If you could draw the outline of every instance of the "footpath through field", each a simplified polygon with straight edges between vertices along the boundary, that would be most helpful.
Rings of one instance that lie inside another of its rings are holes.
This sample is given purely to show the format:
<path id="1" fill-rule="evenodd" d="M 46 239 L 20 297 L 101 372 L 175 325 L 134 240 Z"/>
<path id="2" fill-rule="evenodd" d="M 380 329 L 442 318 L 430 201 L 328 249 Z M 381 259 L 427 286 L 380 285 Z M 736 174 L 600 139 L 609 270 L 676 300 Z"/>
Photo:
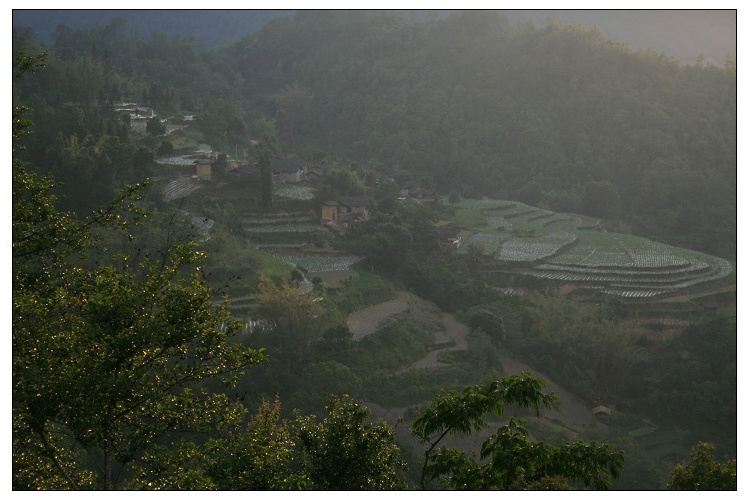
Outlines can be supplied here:
<path id="1" fill-rule="evenodd" d="M 375 332 L 387 324 L 389 317 L 404 311 L 408 308 L 413 296 L 407 292 L 403 291 L 398 291 L 395 299 L 371 306 L 351 314 L 348 318 L 347 323 L 349 328 L 353 335 L 353 340 L 359 340 Z"/>
<path id="2" fill-rule="evenodd" d="M 406 310 L 411 306 L 418 306 L 421 299 L 405 291 L 399 291 L 395 299 L 368 307 L 349 316 L 348 324 L 355 340 L 359 340 L 387 325 L 391 317 Z M 542 413 L 549 418 L 559 421 L 570 429 L 580 429 L 591 426 L 607 429 L 594 418 L 590 410 L 573 395 L 552 381 L 547 388 L 561 397 L 559 413 L 543 409 Z M 424 369 L 433 369 L 446 365 L 437 360 L 439 353 L 444 350 L 467 350 L 466 336 L 469 332 L 469 327 L 459 322 L 450 314 L 442 313 L 441 317 L 445 330 L 438 335 L 436 343 L 440 344 L 453 340 L 455 345 L 441 349 L 436 349 L 411 365 L 400 370 L 405 371 L 411 368 Z M 505 374 L 510 375 L 530 371 L 536 376 L 547 380 L 551 380 L 533 368 L 520 361 L 504 356 L 501 360 Z M 406 408 L 384 409 L 373 403 L 371 407 L 375 410 L 376 416 L 387 418 L 397 418 L 404 415 Z"/>

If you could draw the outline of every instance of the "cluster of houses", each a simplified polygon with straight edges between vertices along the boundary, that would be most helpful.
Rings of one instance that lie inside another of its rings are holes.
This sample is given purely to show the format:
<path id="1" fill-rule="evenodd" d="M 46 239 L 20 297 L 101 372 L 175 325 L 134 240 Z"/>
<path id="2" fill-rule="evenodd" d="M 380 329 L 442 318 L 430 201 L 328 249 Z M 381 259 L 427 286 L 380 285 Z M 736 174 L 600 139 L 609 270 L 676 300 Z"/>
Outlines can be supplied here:
<path id="1" fill-rule="evenodd" d="M 369 212 L 373 199 L 371 196 L 342 196 L 339 201 L 328 201 L 323 204 L 321 211 L 321 223 L 326 225 L 333 226 L 345 227 L 359 220 L 363 220 L 369 218 Z"/>
<path id="2" fill-rule="evenodd" d="M 373 196 L 343 196 L 337 200 L 326 201 L 321 208 L 321 223 L 330 227 L 345 228 L 358 220 L 366 220 L 369 216 L 373 201 Z M 295 184 L 322 179 L 324 175 L 323 170 L 318 166 L 301 159 L 291 158 L 277 158 L 272 161 L 271 165 L 275 182 L 290 184 Z M 260 166 L 256 164 L 244 164 L 230 163 L 230 173 L 240 179 L 251 181 L 257 178 L 260 174 Z M 211 181 L 211 168 L 215 161 L 204 151 L 197 151 L 205 156 L 194 161 L 196 168 L 196 174 L 192 177 L 197 180 L 206 181 Z M 440 229 L 441 245 L 454 249 L 461 247 L 461 239 L 458 229 Z M 399 199 L 404 200 L 408 198 L 420 200 L 435 195 L 431 192 L 420 188 L 401 189 Z"/>
<path id="3" fill-rule="evenodd" d="M 321 168 L 314 166 L 303 160 L 290 158 L 288 159 L 277 159 L 272 162 L 273 177 L 276 182 L 282 182 L 288 184 L 296 184 L 323 177 L 323 172 Z M 210 181 L 212 177 L 212 167 L 216 161 L 210 157 L 210 151 L 199 150 L 193 154 L 204 156 L 191 162 L 197 167 L 192 179 L 202 181 Z M 229 162 L 230 173 L 240 179 L 250 180 L 260 175 L 260 167 L 256 164 L 245 164 L 241 165 L 237 162 Z"/>
<path id="4" fill-rule="evenodd" d="M 323 177 L 323 170 L 319 167 L 311 164 L 304 160 L 293 158 L 278 158 L 271 161 L 271 166 L 275 180 L 289 184 L 295 184 Z M 260 175 L 260 166 L 256 164 L 246 164 L 237 166 L 230 171 L 240 178 L 247 178 Z"/>

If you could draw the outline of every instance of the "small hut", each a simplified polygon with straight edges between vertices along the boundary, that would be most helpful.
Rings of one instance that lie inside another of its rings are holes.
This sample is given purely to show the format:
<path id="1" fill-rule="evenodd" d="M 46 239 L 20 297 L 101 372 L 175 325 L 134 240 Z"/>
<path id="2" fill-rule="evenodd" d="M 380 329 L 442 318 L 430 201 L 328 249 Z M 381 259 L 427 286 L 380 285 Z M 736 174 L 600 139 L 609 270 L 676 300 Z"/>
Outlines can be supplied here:
<path id="1" fill-rule="evenodd" d="M 592 413 L 595 417 L 604 421 L 608 422 L 612 414 L 612 409 L 602 405 L 592 408 Z"/>
<path id="2" fill-rule="evenodd" d="M 195 161 L 196 167 L 196 174 L 199 179 L 205 181 L 211 181 L 211 171 L 213 160 L 209 159 L 199 159 Z"/>

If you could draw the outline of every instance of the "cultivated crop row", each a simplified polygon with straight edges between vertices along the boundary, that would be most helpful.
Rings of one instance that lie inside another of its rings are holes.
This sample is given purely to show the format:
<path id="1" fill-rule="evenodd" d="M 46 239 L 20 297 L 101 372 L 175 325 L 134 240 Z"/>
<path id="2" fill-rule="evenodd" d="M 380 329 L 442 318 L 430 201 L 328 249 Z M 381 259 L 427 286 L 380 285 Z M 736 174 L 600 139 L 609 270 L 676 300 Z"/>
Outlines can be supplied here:
<path id="1" fill-rule="evenodd" d="M 680 257 L 688 263 L 681 268 L 669 267 L 646 267 L 626 269 L 614 269 L 610 267 L 582 266 L 562 266 L 543 264 L 526 273 L 539 278 L 583 284 L 588 283 L 598 283 L 607 284 L 605 291 L 624 297 L 647 297 L 688 287 L 725 277 L 731 274 L 733 270 L 732 264 L 724 259 L 682 249 L 675 249 L 675 253 L 681 253 Z"/>
<path id="2" fill-rule="evenodd" d="M 523 262 L 531 262 L 549 257 L 565 246 L 574 242 L 576 238 L 574 234 L 567 232 L 554 232 L 543 236 L 524 238 L 513 238 L 503 243 L 498 254 L 497 258 L 504 261 Z"/>
<path id="3" fill-rule="evenodd" d="M 192 228 L 199 234 L 203 242 L 209 239 L 209 232 L 215 222 L 214 220 L 204 217 L 191 215 L 186 210 L 178 210 L 178 212 L 183 219 L 189 222 Z"/>
<path id="4" fill-rule="evenodd" d="M 274 256 L 292 265 L 301 267 L 311 272 L 332 271 L 339 271 L 348 269 L 351 265 L 363 259 L 361 257 L 348 255 L 349 256 L 315 255 L 301 255 L 279 254 L 274 254 Z"/>
<path id="5" fill-rule="evenodd" d="M 553 264 L 572 265 L 583 265 L 593 267 L 633 267 L 637 268 L 650 267 L 678 267 L 688 265 L 686 260 L 674 252 L 674 247 L 650 241 L 646 239 L 628 235 L 587 230 L 574 232 L 578 237 L 578 244 L 557 255 L 548 262 Z"/>
<path id="6" fill-rule="evenodd" d="M 285 224 L 293 222 L 304 222 L 310 220 L 310 216 L 304 215 L 306 216 L 286 217 L 276 217 L 272 216 L 264 217 L 243 217 L 239 219 L 243 224 L 250 225 L 260 225 L 281 224 Z"/>
<path id="7" fill-rule="evenodd" d="M 524 273 L 542 279 L 576 283 L 580 287 L 595 289 L 628 298 L 645 298 L 728 276 L 734 271 L 732 265 L 726 260 L 656 242 L 635 236 L 599 230 L 596 220 L 538 209 L 523 204 L 500 200 L 461 200 L 460 207 L 480 209 L 487 222 L 496 232 L 482 232 L 471 235 L 458 253 L 466 253 L 470 246 L 475 245 L 488 255 L 494 255 L 501 261 L 533 264 L 533 269 Z M 518 232 L 533 236 L 520 237 Z M 592 229 L 583 229 L 582 224 Z"/>
<path id="8" fill-rule="evenodd" d="M 162 191 L 164 201 L 168 202 L 180 198 L 186 197 L 200 187 L 200 184 L 188 178 L 178 178 L 167 183 L 164 187 Z"/>
<path id="9" fill-rule="evenodd" d="M 196 160 L 190 155 L 180 155 L 178 156 L 166 157 L 155 160 L 157 164 L 172 165 L 185 166 L 194 165 Z"/>
<path id="10" fill-rule="evenodd" d="M 462 199 L 455 205 L 460 208 L 489 210 L 490 209 L 499 209 L 499 210 L 511 208 L 519 205 L 515 202 L 504 200 L 490 200 L 468 199 Z"/>
<path id="11" fill-rule="evenodd" d="M 244 231 L 247 233 L 306 233 L 320 231 L 325 229 L 321 225 L 311 224 L 289 224 L 285 225 L 273 225 L 244 227 Z"/>
<path id="12" fill-rule="evenodd" d="M 314 192 L 313 187 L 290 184 L 283 184 L 274 189 L 274 194 L 281 197 L 300 200 L 312 200 L 314 196 Z"/>
<path id="13" fill-rule="evenodd" d="M 494 255 L 502 243 L 504 241 L 511 237 L 510 235 L 500 233 L 478 232 L 469 236 L 464 244 L 458 249 L 457 253 L 467 253 L 470 247 L 474 245 L 482 249 L 483 253 L 487 255 Z"/>

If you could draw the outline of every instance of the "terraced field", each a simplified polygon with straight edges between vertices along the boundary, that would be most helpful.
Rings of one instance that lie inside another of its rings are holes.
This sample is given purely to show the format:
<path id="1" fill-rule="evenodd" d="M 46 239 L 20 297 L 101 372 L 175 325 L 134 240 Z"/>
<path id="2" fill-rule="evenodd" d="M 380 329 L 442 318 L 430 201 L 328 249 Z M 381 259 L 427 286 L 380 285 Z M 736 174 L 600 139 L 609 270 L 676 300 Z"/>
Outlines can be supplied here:
<path id="1" fill-rule="evenodd" d="M 361 257 L 350 255 L 322 254 L 315 254 L 309 253 L 301 255 L 297 255 L 289 253 L 275 253 L 274 256 L 297 267 L 301 267 L 311 272 L 340 271 L 349 269 L 349 267 L 362 259 Z"/>
<path id="2" fill-rule="evenodd" d="M 188 177 L 181 177 L 170 181 L 163 187 L 162 192 L 164 201 L 168 202 L 183 198 L 187 196 L 201 187 L 199 183 Z"/>
<path id="3" fill-rule="evenodd" d="M 303 246 L 311 234 L 325 230 L 323 226 L 314 223 L 309 215 L 299 214 L 288 216 L 275 216 L 271 215 L 262 217 L 254 216 L 239 217 L 249 244 L 256 247 L 260 247 L 269 244 L 273 246 L 280 244 Z"/>
<path id="4" fill-rule="evenodd" d="M 275 187 L 274 190 L 274 195 L 280 197 L 301 200 L 312 200 L 314 196 L 314 190 L 312 187 L 308 186 L 289 184 L 283 184 Z"/>
<path id="5" fill-rule="evenodd" d="M 627 298 L 649 298 L 730 276 L 734 270 L 732 264 L 724 259 L 630 235 L 604 231 L 595 220 L 572 214 L 561 214 L 506 200 L 463 200 L 457 205 L 462 209 L 480 211 L 491 231 L 481 230 L 472 234 L 457 252 L 465 253 L 472 244 L 501 262 L 529 264 L 533 267 L 524 274 L 547 280 L 558 281 Z"/>

